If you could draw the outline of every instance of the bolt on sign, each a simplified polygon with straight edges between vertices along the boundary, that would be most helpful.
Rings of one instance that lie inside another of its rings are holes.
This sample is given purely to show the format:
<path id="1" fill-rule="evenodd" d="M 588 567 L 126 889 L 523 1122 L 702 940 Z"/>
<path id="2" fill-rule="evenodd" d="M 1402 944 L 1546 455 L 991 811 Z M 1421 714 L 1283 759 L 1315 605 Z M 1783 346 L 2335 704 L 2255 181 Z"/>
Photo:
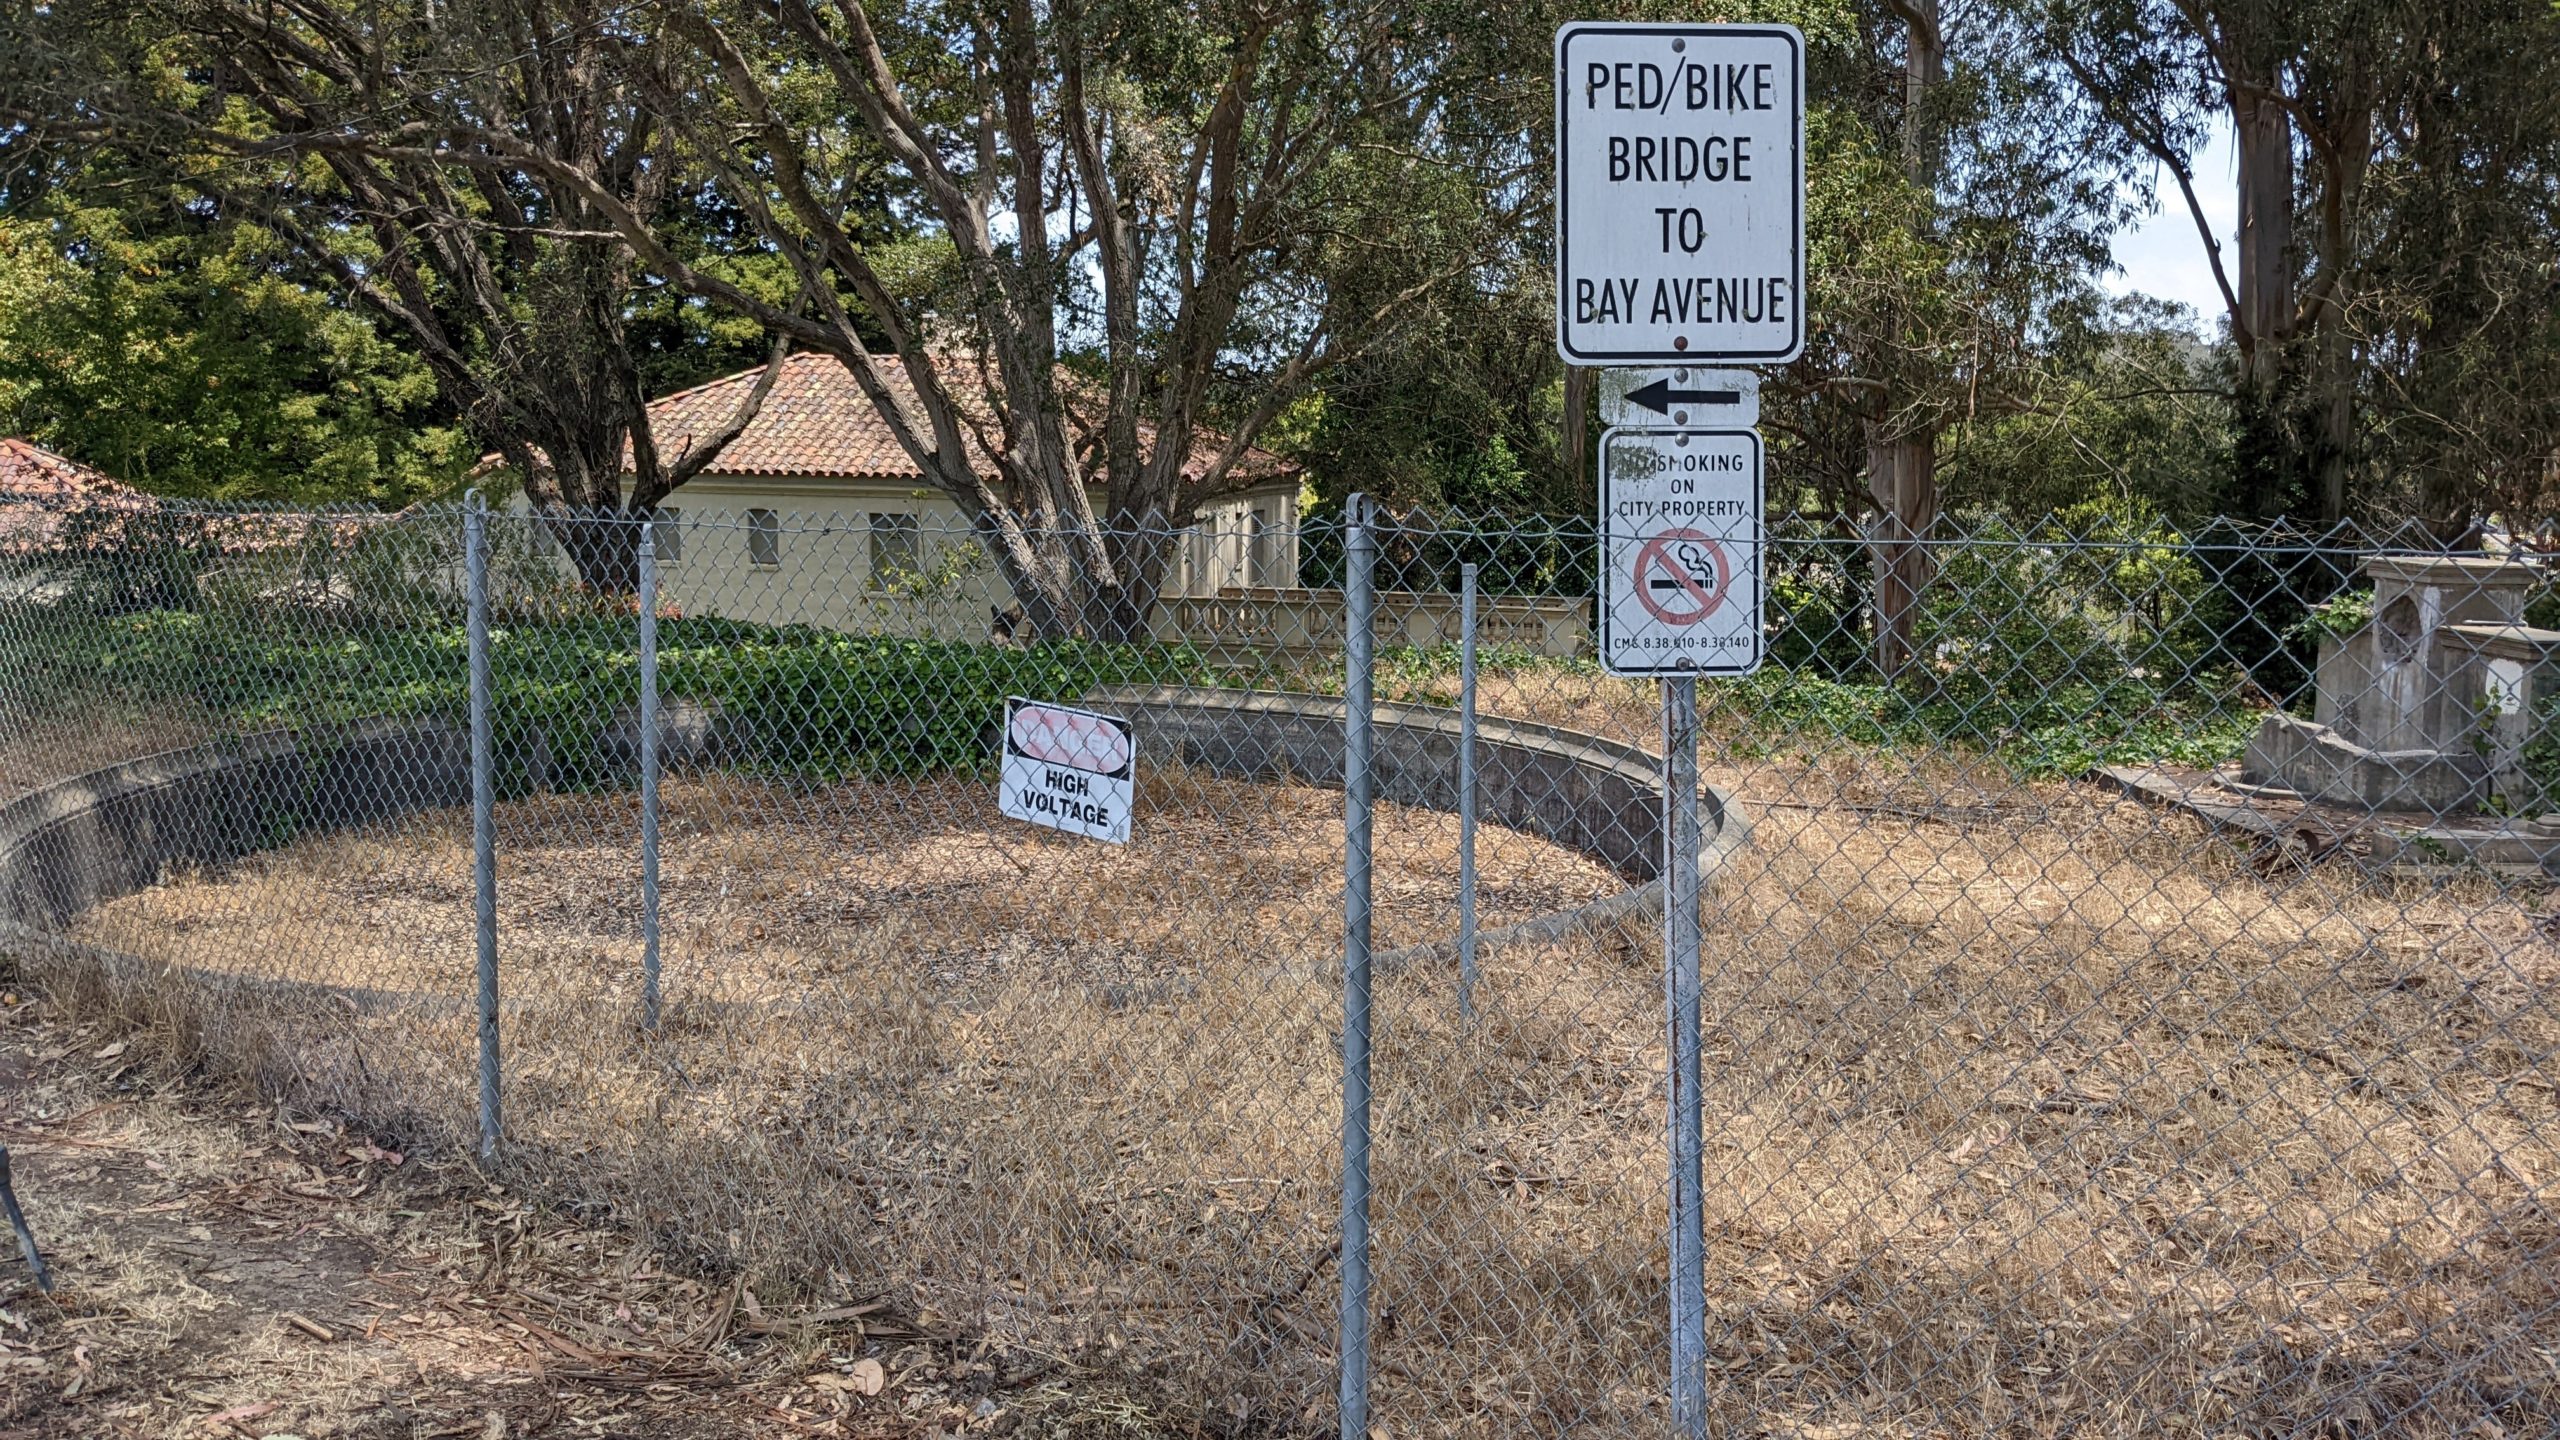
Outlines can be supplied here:
<path id="1" fill-rule="evenodd" d="M 1134 801 L 1134 734 L 1126 719 L 1016 697 L 1007 699 L 999 782 L 999 811 L 1009 818 L 1115 844 L 1129 842 Z"/>
<path id="2" fill-rule="evenodd" d="M 1597 365 L 1726 361 L 1780 364 L 1797 358 L 1804 345 L 1803 37 L 1791 26 L 1574 22 L 1557 31 L 1557 336 L 1566 362 Z"/>
<path id="3" fill-rule="evenodd" d="M 1601 436 L 1602 566 L 1599 649 L 1604 668 L 1623 676 L 1740 675 L 1759 669 L 1763 654 L 1763 451 L 1755 432 L 1616 428 Z"/>

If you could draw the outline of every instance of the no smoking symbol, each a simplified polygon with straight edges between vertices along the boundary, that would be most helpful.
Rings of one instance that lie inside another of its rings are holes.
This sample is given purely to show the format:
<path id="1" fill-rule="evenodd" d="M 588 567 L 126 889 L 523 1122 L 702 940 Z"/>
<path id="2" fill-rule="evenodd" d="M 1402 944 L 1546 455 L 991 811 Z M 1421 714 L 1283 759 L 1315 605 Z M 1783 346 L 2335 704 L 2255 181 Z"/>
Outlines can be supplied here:
<path id="1" fill-rule="evenodd" d="M 1730 562 L 1718 540 L 1695 530 L 1675 529 L 1654 535 L 1639 550 L 1632 565 L 1636 599 L 1650 615 L 1667 624 L 1685 626 L 1705 621 L 1721 607 L 1730 591 Z"/>

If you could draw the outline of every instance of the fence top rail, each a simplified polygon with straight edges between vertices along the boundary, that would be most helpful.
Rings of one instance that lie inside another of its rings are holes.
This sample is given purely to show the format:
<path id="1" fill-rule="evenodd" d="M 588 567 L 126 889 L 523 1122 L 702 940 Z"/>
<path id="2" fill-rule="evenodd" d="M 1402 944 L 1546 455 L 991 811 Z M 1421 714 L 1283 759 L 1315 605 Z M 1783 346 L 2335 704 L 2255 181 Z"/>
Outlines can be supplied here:
<path id="1" fill-rule="evenodd" d="M 2096 549 L 2167 548 L 2406 555 L 2413 558 L 2495 560 L 2540 565 L 2560 563 L 2560 533 L 2517 533 L 2492 522 L 2448 538 L 2406 520 L 2345 520 L 2327 524 L 2220 516 L 2176 525 L 2166 520 L 2053 512 L 2033 517 L 1979 509 L 1951 510 L 1925 535 L 1906 538 L 1874 535 L 1857 515 L 1798 508 L 1773 510 L 1768 522 L 1774 544 L 1857 547 L 1880 542 L 1940 546 L 1993 544 Z M 158 495 L 132 489 L 102 495 L 0 484 L 0 509 L 34 509 L 61 515 L 351 522 L 360 525 L 460 519 L 467 506 L 460 497 L 440 497 L 389 509 L 357 502 L 307 502 Z M 1592 516 L 1519 514 L 1413 506 L 1381 512 L 1370 527 L 1385 542 L 1492 537 L 1559 540 L 1588 540 L 1597 526 Z M 730 495 L 690 495 L 680 489 L 663 504 L 689 526 L 779 525 L 787 528 L 844 529 L 845 512 L 815 508 L 765 507 Z M 497 507 L 488 513 L 495 524 L 546 521 L 637 525 L 658 516 L 619 508 L 587 512 Z M 1098 525 L 1093 533 L 1170 538 L 1206 531 L 1222 533 L 1212 517 Z M 1301 534 L 1337 533 L 1345 523 L 1339 509 L 1321 503 L 1287 518 Z M 977 534 L 966 517 L 923 510 L 911 517 L 923 528 Z M 1031 532 L 1034 539 L 1058 538 L 1079 532 L 1065 526 Z M 847 500 L 870 504 L 872 498 L 848 492 Z"/>

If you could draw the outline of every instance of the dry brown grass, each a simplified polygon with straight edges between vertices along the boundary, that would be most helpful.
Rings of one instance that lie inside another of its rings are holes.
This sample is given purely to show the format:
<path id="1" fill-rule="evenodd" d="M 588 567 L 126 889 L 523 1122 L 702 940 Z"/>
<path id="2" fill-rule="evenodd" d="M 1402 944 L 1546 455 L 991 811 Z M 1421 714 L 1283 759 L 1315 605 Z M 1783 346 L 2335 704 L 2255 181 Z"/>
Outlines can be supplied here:
<path id="1" fill-rule="evenodd" d="M 602 1436 L 607 1440 L 730 1440 L 792 1434 L 820 1440 L 947 1440 L 956 1433 L 1034 1437 L 1124 1434 L 1129 1397 L 1064 1367 L 997 1367 L 966 1336 L 922 1329 L 903 1305 L 848 1290 L 840 1277 L 797 1298 L 749 1273 L 707 1276 L 600 1215 L 546 1205 L 450 1154 L 405 1154 L 360 1127 L 228 1087 L 173 1080 L 145 1064 L 146 1048 L 65 1007 L 0 992 L 0 1117 L 19 1196 L 51 1262 L 55 1289 L 39 1295 L 11 1245 L 0 1253 L 0 1440 L 163 1440 L 219 1437 L 312 1440 Z M 63 998 L 84 1010 L 100 997 L 74 986 Z"/>
<path id="2" fill-rule="evenodd" d="M 2531 919 L 2542 898 L 2477 879 L 2432 886 L 2331 868 L 2264 876 L 2184 822 L 2070 785 L 2019 786 L 1974 767 L 1839 755 L 1711 768 L 1754 809 L 1757 832 L 1710 896 L 1706 1004 L 1710 1330 L 1720 1431 L 1829 1435 L 2234 1434 L 2551 1433 L 2560 1422 L 2552 1296 L 2558 952 Z M 638 1035 L 628 798 L 548 799 L 508 808 L 502 882 L 511 1126 L 518 1164 L 725 1258 L 888 1279 L 1004 1351 L 1124 1369 L 1151 1385 L 1171 1422 L 1313 1429 L 1330 1407 L 1337 1098 L 1338 796 L 1164 774 L 1126 852 L 1048 838 L 994 821 L 979 787 L 931 782 L 796 790 L 726 779 L 670 794 L 666 1032 Z M 1389 1435 L 1653 1435 L 1663 1428 L 1662 981 L 1652 936 L 1611 932 L 1488 956 L 1483 1016 L 1461 1026 L 1438 968 L 1383 978 L 1377 999 L 1379 1412 Z M 348 1003 L 237 986 L 212 993 L 215 1050 L 264 1027 L 267 1080 L 457 1137 L 469 1116 L 467 864 L 450 816 L 291 848 L 101 908 L 82 939 L 208 970 L 367 988 Z M 1381 944 L 1444 933 L 1451 833 L 1446 817 L 1393 811 L 1380 820 Z M 1489 924 L 1589 897 L 1614 882 L 1555 847 L 1508 835 L 1488 852 Z M 1637 686 L 1541 676 L 1494 693 L 1496 707 L 1641 740 L 1651 712 Z"/>

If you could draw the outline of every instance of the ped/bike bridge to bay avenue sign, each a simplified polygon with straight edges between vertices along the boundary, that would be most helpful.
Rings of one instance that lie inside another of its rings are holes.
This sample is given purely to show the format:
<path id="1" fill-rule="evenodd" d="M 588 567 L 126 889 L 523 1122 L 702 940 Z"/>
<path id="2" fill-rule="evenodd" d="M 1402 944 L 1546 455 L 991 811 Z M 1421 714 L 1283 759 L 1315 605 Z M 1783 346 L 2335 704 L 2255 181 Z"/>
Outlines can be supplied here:
<path id="1" fill-rule="evenodd" d="M 1803 38 L 1793 27 L 1574 22 L 1557 32 L 1557 336 L 1566 363 L 1593 365 L 1727 361 L 1778 364 L 1796 359 L 1804 346 Z"/>
<path id="2" fill-rule="evenodd" d="M 1568 366 L 1670 366 L 1668 373 L 1613 376 L 1601 389 L 1610 424 L 1600 443 L 1600 658 L 1613 673 L 1661 677 L 1664 752 L 1662 897 L 1670 1046 L 1669 1285 L 1672 1432 L 1683 1440 L 1705 1440 L 1707 1366 L 1702 1161 L 1697 677 L 1748 674 L 1762 657 L 1763 471 L 1755 376 L 1704 366 L 1788 363 L 1804 350 L 1804 40 L 1792 26 L 1570 22 L 1555 35 L 1557 346 Z M 1366 827 L 1349 796 L 1366 792 L 1367 632 L 1352 625 L 1345 694 L 1346 900 L 1340 1440 L 1369 1440 L 1369 992 Z M 1368 591 L 1355 562 L 1345 596 L 1356 613 Z M 1355 524 L 1346 546 L 1367 545 Z M 1472 695 L 1472 659 L 1461 687 Z"/>
<path id="3" fill-rule="evenodd" d="M 1764 471 L 1756 375 L 1705 367 L 1788 363 L 1805 345 L 1804 40 L 1792 26 L 1570 22 L 1555 35 L 1557 348 L 1567 365 L 1671 368 L 1604 375 L 1601 392 L 1599 644 L 1602 665 L 1617 675 L 1660 677 L 1663 706 L 1663 929 L 1669 1037 L 1669 1297 L 1672 1434 L 1705 1440 L 1708 1369 L 1703 1187 L 1697 677 L 1750 674 L 1763 658 Z M 1366 1433 L 1366 1374 L 1345 1360 L 1342 1440 L 1360 1440 Z M 1365 1302 L 1345 1284 L 1345 1337 Z M 1346 1201 L 1345 1262 L 1351 1263 L 1352 1205 Z"/>

